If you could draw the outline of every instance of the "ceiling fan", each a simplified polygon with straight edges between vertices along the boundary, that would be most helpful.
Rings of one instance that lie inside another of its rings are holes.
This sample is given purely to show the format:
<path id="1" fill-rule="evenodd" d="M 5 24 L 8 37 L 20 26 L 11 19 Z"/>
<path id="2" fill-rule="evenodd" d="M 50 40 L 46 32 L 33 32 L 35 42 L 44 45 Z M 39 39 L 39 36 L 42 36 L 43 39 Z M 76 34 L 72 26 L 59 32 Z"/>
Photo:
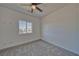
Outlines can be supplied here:
<path id="1" fill-rule="evenodd" d="M 37 9 L 38 11 L 42 12 L 42 8 L 41 10 L 37 5 L 42 4 L 40 3 L 32 3 L 28 5 L 24 3 L 25 4 L 20 4 L 23 6 L 31 6 L 31 13 L 33 13 L 33 11 Z"/>

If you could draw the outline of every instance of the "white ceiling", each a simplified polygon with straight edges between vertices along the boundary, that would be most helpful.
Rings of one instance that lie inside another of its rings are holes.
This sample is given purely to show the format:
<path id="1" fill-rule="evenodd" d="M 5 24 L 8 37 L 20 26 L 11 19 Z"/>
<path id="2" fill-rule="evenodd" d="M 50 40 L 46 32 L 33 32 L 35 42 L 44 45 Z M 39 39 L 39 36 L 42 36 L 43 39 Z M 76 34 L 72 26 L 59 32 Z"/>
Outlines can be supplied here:
<path id="1" fill-rule="evenodd" d="M 30 9 L 31 11 L 30 6 L 22 6 L 21 4 L 17 3 L 18 4 L 12 3 L 13 4 L 9 3 L 7 4 L 0 4 L 0 6 L 2 6 L 10 9 L 13 10 L 27 14 L 32 16 L 39 17 L 43 17 L 51 13 L 64 7 L 69 4 L 63 3 L 44 3 L 37 6 L 43 10 L 43 12 L 38 12 L 40 11 L 36 10 L 32 13 L 31 14 Z M 28 5 L 28 4 L 27 3 L 27 5 Z"/>

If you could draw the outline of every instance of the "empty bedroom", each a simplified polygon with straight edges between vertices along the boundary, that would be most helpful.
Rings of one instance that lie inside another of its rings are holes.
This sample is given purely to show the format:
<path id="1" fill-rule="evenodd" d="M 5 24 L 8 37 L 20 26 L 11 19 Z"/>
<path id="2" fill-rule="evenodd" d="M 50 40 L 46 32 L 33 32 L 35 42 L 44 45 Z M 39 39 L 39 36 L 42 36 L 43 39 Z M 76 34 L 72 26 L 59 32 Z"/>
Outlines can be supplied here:
<path id="1" fill-rule="evenodd" d="M 79 56 L 79 25 L 78 27 L 79 23 L 79 3 L 0 3 L 0 56 Z"/>

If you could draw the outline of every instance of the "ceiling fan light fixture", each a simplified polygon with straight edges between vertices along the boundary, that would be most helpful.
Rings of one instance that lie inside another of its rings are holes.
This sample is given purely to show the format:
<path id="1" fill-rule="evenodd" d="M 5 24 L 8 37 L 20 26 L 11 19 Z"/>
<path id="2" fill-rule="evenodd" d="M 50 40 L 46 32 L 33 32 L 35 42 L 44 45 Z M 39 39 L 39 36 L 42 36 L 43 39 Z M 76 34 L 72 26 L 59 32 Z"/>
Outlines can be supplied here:
<path id="1" fill-rule="evenodd" d="M 36 9 L 36 5 L 32 5 L 32 9 L 35 10 Z"/>

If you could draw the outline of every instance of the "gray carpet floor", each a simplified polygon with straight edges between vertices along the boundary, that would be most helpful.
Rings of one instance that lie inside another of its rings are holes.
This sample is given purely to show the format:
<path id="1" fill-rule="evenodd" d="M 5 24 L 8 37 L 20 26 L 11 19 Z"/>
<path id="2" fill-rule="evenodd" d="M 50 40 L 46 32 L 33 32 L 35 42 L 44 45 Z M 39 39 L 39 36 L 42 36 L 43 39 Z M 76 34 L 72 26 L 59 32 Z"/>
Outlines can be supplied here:
<path id="1" fill-rule="evenodd" d="M 37 40 L 39 41 L 35 41 L 27 44 L 20 45 L 15 47 L 8 48 L 0 51 L 0 56 L 77 56 L 77 54 L 73 53 L 62 48 L 56 46 L 48 43 L 42 40 Z"/>

